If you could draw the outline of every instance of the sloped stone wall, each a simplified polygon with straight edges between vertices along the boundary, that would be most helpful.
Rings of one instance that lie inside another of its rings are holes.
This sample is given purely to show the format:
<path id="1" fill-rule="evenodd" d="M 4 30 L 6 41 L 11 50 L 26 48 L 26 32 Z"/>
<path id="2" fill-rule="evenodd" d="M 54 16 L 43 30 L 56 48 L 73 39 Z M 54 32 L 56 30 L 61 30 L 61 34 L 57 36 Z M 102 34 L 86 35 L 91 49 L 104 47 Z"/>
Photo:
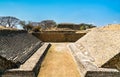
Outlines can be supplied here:
<path id="1" fill-rule="evenodd" d="M 104 68 L 114 68 L 119 70 L 120 72 L 120 53 L 116 55 L 111 59 L 103 65 L 101 66 Z"/>
<path id="2" fill-rule="evenodd" d="M 107 30 L 96 30 L 98 29 L 94 30 L 90 32 L 86 35 L 80 39 L 76 42 L 74 43 L 77 45 L 78 45 L 82 44 L 85 48 L 87 50 L 87 54 L 90 55 L 91 55 L 91 56 L 94 60 L 94 62 L 93 62 L 96 66 L 101 67 L 108 62 L 109 62 L 108 65 L 110 64 L 110 65 L 114 64 L 115 65 L 114 63 L 120 62 L 119 58 L 120 60 L 120 57 L 119 56 L 115 58 L 114 57 L 120 53 L 120 39 L 119 41 L 120 36 L 120 32 L 119 30 L 115 31 Z M 116 59 L 117 62 L 114 61 L 116 60 L 111 60 L 112 58 Z M 117 68 L 116 66 L 113 67 Z M 109 63 L 111 62 L 112 64 Z"/>
<path id="3" fill-rule="evenodd" d="M 5 71 L 5 69 L 9 69 L 15 67 L 13 68 L 17 68 L 17 66 L 13 63 L 10 61 L 8 61 L 4 58 L 0 57 L 0 71 L 1 73 Z"/>
<path id="4" fill-rule="evenodd" d="M 119 77 L 120 75 L 120 39 L 119 41 L 120 37 L 120 30 L 107 30 L 97 29 L 93 29 L 92 31 L 88 33 L 83 37 L 81 38 L 77 41 L 76 42 L 69 45 L 68 45 L 75 60 L 78 66 L 80 71 L 81 77 Z"/>
<path id="5" fill-rule="evenodd" d="M 11 68 L 15 68 L 16 66 L 18 67 L 25 62 L 28 58 L 32 56 L 40 46 L 42 46 L 43 43 L 38 39 L 31 34 L 30 34 L 23 30 L 0 30 L 0 60 L 1 60 L 0 64 L 2 68 L 0 70 Z M 2 65 L 4 66 L 3 68 Z M 4 65 L 2 64 L 6 64 Z M 4 58 L 6 59 L 3 59 Z"/>
<path id="6" fill-rule="evenodd" d="M 39 70 L 41 66 L 41 64 L 44 59 L 44 57 L 45 57 L 48 50 L 51 45 L 48 43 L 44 43 L 30 58 L 23 64 L 19 67 L 20 68 L 6 70 L 1 76 L 0 74 L 0 77 L 38 77 Z"/>

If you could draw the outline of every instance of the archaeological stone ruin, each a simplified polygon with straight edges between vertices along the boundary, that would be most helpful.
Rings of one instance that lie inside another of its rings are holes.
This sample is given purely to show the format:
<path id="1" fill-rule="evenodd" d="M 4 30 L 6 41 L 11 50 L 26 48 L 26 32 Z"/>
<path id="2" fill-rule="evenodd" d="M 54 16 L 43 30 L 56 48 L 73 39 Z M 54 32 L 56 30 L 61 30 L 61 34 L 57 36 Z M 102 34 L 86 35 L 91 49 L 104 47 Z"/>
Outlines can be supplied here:
<path id="1" fill-rule="evenodd" d="M 44 43 L 35 37 L 31 34 L 27 33 L 27 31 L 21 30 L 0 30 L 0 76 L 3 77 L 18 77 L 16 76 L 23 77 L 37 77 L 37 71 L 39 70 L 40 66 L 40 64 L 47 50 L 50 45 L 48 43 Z"/>
<path id="2" fill-rule="evenodd" d="M 2 30 L 1 28 L 0 33 L 0 77 L 39 77 L 38 74 L 40 72 L 41 65 L 52 43 L 50 44 L 44 42 L 55 42 L 53 43 L 60 42 L 64 42 L 63 46 L 66 48 L 67 53 L 70 53 L 71 57 L 76 65 L 77 70 L 79 71 L 80 77 L 120 77 L 120 27 L 116 29 L 117 28 L 108 29 L 111 27 L 109 26 L 105 27 L 107 28 L 96 28 L 92 29 L 88 32 L 82 32 L 78 33 L 74 32 L 75 33 L 66 32 L 62 32 L 58 31 L 58 32 L 53 31 L 53 32 L 48 31 L 39 33 L 28 33 L 27 31 L 21 30 L 8 30 L 6 29 Z M 63 47 L 59 47 L 57 48 L 53 49 L 56 50 L 61 48 Z M 66 43 L 68 44 L 64 43 L 69 41 L 69 42 L 72 41 L 71 43 Z M 55 67 L 53 66 L 52 66 L 52 62 L 50 67 Z M 73 41 L 78 40 L 75 42 Z M 60 50 L 59 53 L 61 53 Z M 43 67 L 45 67 L 44 64 Z M 59 66 L 61 67 L 60 69 L 63 67 Z M 49 70 L 52 71 L 52 69 Z M 55 70 L 56 72 L 58 71 L 56 70 Z"/>
<path id="3" fill-rule="evenodd" d="M 107 30 L 97 29 L 93 29 L 93 30 L 77 41 L 75 43 L 69 44 L 69 48 L 71 52 L 72 56 L 73 55 L 76 62 L 79 68 L 80 73 L 81 77 L 120 77 L 120 30 Z"/>

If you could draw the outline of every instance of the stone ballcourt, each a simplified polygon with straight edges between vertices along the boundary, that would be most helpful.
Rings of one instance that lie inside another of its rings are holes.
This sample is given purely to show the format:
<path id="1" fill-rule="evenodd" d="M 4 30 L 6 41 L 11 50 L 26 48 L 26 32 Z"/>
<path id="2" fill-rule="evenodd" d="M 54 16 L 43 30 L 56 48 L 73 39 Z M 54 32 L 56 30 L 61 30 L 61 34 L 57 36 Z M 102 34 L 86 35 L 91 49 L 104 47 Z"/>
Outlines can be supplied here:
<path id="1" fill-rule="evenodd" d="M 15 31 L 5 30 L 1 30 L 0 33 L 0 75 L 3 77 L 120 77 L 120 39 L 119 41 L 120 35 L 120 31 L 118 30 L 108 30 L 108 26 L 107 29 L 94 29 L 81 38 L 75 42 L 67 42 L 60 43 L 56 42 L 42 42 L 39 37 L 37 38 L 31 34 L 30 34 L 25 31 L 13 30 Z"/>

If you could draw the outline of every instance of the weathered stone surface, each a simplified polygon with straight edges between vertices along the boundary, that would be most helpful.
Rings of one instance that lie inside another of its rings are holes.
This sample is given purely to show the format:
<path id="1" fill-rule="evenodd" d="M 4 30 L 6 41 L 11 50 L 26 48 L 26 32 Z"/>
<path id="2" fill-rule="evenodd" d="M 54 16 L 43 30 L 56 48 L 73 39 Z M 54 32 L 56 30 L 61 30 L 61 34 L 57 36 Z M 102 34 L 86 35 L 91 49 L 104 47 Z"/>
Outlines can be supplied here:
<path id="1" fill-rule="evenodd" d="M 75 45 L 81 45 L 79 44 L 83 45 L 86 50 L 86 54 L 90 56 L 94 59 L 93 63 L 99 67 L 100 67 L 106 63 L 117 55 L 120 54 L 120 39 L 119 41 L 120 35 L 120 31 L 114 31 L 98 30 L 94 30 L 90 32 L 82 38 L 75 43 Z M 117 60 L 116 64 L 120 64 L 117 62 L 120 62 L 120 58 L 119 57 L 115 60 Z"/>
<path id="2" fill-rule="evenodd" d="M 6 70 L 3 75 L 0 76 L 5 77 L 37 77 L 39 70 L 39 69 L 41 65 L 41 63 L 44 58 L 46 54 L 48 49 L 49 49 L 50 45 L 49 43 L 46 43 L 38 49 L 25 63 L 18 68 L 14 69 Z"/>
<path id="3" fill-rule="evenodd" d="M 74 31 L 42 31 L 44 32 L 34 33 L 32 34 L 34 35 L 42 41 L 45 42 L 74 42 L 78 40 L 80 38 L 84 36 L 87 32 L 83 32 L 85 31 L 81 32 L 83 31 L 77 33 Z"/>
<path id="4" fill-rule="evenodd" d="M 120 39 L 119 41 L 120 35 L 120 31 L 118 30 L 108 30 L 100 28 L 101 29 L 94 29 L 83 37 L 76 42 L 72 44 L 69 45 L 70 50 L 74 57 L 79 67 L 80 72 L 82 77 L 119 77 L 120 75 L 120 70 L 119 72 L 120 68 Z"/>
<path id="5" fill-rule="evenodd" d="M 16 64 L 10 61 L 9 61 L 2 57 L 0 57 L 0 73 L 1 73 L 6 69 L 8 69 L 13 67 L 17 67 Z"/>
<path id="6" fill-rule="evenodd" d="M 116 72 L 112 71 L 107 72 L 103 70 L 104 71 L 88 71 L 85 77 L 120 77 L 120 72 Z"/>
<path id="7" fill-rule="evenodd" d="M 25 31 L 21 30 L 0 30 L 0 61 L 1 59 L 0 66 L 0 70 L 3 70 L 13 68 L 19 67 L 19 65 L 23 64 L 30 56 L 34 54 L 34 53 L 42 44 L 42 42 L 31 34 L 29 34 Z"/>
<path id="8" fill-rule="evenodd" d="M 120 24 L 108 24 L 108 25 L 100 28 L 98 29 L 107 30 L 120 30 Z"/>

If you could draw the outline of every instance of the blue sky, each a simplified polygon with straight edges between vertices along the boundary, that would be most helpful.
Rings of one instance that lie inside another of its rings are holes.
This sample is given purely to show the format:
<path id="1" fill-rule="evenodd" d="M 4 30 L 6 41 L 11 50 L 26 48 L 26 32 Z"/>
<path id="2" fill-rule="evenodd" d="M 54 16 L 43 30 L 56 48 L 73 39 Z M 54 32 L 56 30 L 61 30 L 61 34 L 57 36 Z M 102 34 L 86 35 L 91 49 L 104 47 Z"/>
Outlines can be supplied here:
<path id="1" fill-rule="evenodd" d="M 44 20 L 54 20 L 58 23 L 66 22 L 75 23 L 91 23 L 99 26 L 103 26 L 107 24 L 113 24 L 120 23 L 120 0 L 0 0 L 0 16 L 14 16 L 22 20 L 30 21 L 34 21 L 38 22 Z"/>

